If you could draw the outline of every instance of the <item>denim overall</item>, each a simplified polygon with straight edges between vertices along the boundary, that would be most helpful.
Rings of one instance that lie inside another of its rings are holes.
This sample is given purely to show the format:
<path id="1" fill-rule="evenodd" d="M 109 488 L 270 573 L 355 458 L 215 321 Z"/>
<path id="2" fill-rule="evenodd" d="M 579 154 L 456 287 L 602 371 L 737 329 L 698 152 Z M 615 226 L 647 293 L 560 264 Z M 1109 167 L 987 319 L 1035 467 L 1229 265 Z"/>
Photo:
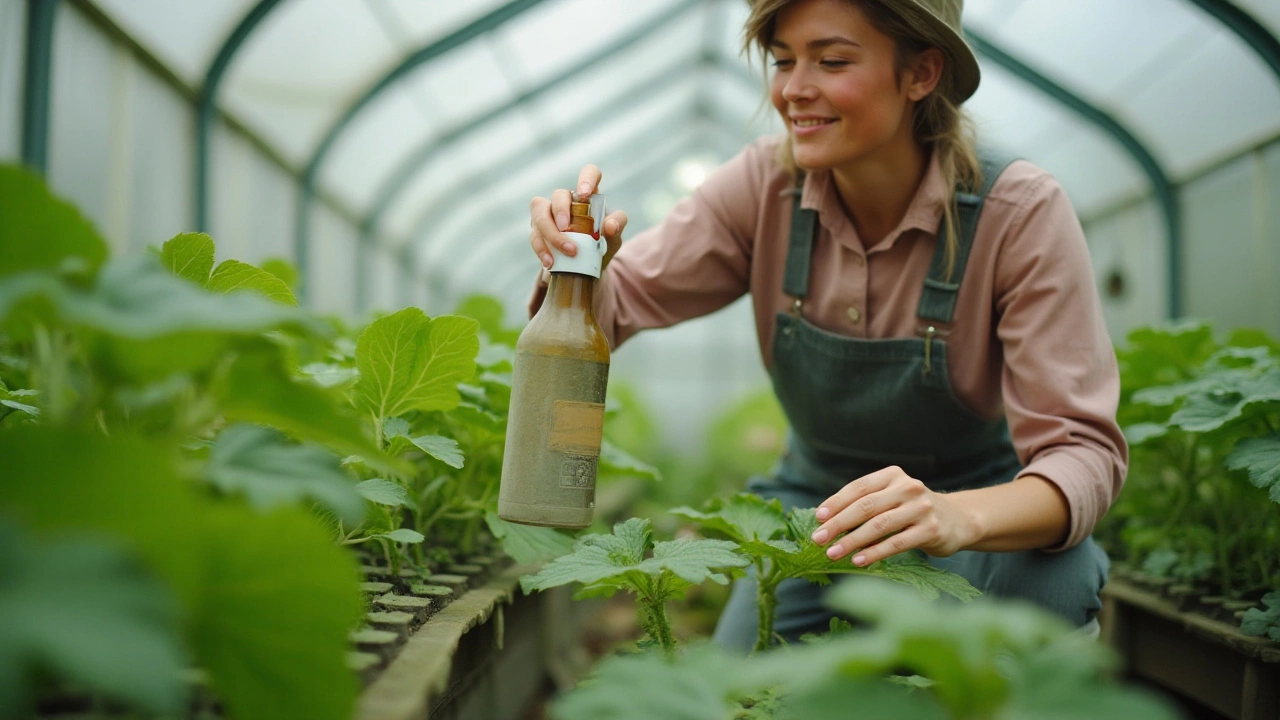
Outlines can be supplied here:
<path id="1" fill-rule="evenodd" d="M 985 420 L 960 403 L 950 387 L 947 346 L 942 328 L 950 325 L 984 198 L 1010 160 L 983 157 L 984 186 L 977 195 L 958 193 L 959 245 L 952 282 L 945 282 L 944 227 L 919 301 L 920 337 L 877 339 L 847 337 L 822 330 L 803 319 L 803 300 L 807 296 L 817 212 L 801 208 L 799 188 L 795 192 L 783 290 L 795 299 L 792 311 L 778 314 L 773 340 L 772 383 L 791 428 L 786 451 L 770 478 L 753 477 L 746 489 L 768 498 L 779 498 L 786 509 L 816 506 L 852 480 L 894 464 L 936 492 L 987 487 L 1008 482 L 1022 469 L 1011 443 L 1005 419 Z M 933 565 L 960 574 L 986 595 L 1025 599 L 1059 615 L 1075 626 L 1089 626 L 1101 606 L 1098 594 L 1106 579 L 1108 559 L 1090 538 L 1060 553 L 961 551 L 948 558 L 928 558 Z M 833 614 L 821 604 L 822 588 L 798 578 L 780 584 L 775 631 L 791 643 L 804 633 L 825 631 Z M 713 636 L 723 646 L 747 651 L 754 644 L 757 618 L 754 581 L 738 580 Z M 949 332 L 966 332 L 960 325 Z"/>

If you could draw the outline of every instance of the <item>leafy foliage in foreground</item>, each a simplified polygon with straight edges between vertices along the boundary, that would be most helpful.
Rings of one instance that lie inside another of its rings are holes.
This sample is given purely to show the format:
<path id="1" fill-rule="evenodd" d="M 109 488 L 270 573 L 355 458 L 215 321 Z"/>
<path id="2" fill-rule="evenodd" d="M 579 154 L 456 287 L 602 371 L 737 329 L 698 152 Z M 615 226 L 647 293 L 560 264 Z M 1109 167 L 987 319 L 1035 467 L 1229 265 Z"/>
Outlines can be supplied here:
<path id="1" fill-rule="evenodd" d="M 1152 696 L 1111 683 L 1107 675 L 1114 659 L 1106 648 L 1069 632 L 1058 619 L 1032 606 L 981 599 L 969 604 L 930 602 L 911 589 L 879 579 L 849 578 L 831 594 L 833 609 L 860 619 L 867 627 L 807 645 L 795 645 L 743 658 L 708 646 L 695 647 L 672 660 L 650 653 L 610 658 L 602 662 L 592 677 L 554 703 L 552 715 L 559 720 L 669 718 L 724 718 L 740 716 L 743 699 L 778 694 L 778 718 L 843 717 L 854 707 L 860 716 L 909 720 L 976 718 L 1124 717 L 1139 720 L 1173 720 L 1175 712 Z M 932 682 L 903 684 L 886 681 L 891 673 L 914 672 Z"/>
<path id="2" fill-rule="evenodd" d="M 757 603 L 761 613 L 755 650 L 762 650 L 770 646 L 774 639 L 772 622 L 777 606 L 776 594 L 778 586 L 784 579 L 801 578 L 820 585 L 829 584 L 831 575 L 849 574 L 875 575 L 913 586 L 927 598 L 932 599 L 944 593 L 965 601 L 977 596 L 979 592 L 962 577 L 933 567 L 917 555 L 904 553 L 862 569 L 846 561 L 832 560 L 826 555 L 824 547 L 811 541 L 811 535 L 819 525 L 812 508 L 797 508 L 785 515 L 779 500 L 766 500 L 751 493 L 739 493 L 725 500 L 713 498 L 702 512 L 685 507 L 672 509 L 673 514 L 699 523 L 703 531 L 727 538 L 752 559 L 757 587 Z"/>
<path id="3" fill-rule="evenodd" d="M 1216 341 L 1208 324 L 1186 321 L 1175 325 L 1137 329 L 1130 336 L 1127 348 L 1119 352 L 1123 393 L 1118 415 L 1130 445 L 1132 461 L 1124 490 L 1096 533 L 1112 555 L 1149 574 L 1203 586 L 1217 594 L 1255 599 L 1280 586 L 1280 481 L 1280 344 L 1256 330 L 1235 330 L 1224 344 Z"/>

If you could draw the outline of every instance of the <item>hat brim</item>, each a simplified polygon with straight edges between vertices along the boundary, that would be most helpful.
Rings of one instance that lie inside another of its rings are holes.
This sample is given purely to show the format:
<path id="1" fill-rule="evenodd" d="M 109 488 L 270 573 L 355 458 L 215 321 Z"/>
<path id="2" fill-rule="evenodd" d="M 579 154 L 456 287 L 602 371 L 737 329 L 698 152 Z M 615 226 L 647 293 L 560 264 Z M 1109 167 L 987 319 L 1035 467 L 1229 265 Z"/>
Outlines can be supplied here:
<path id="1" fill-rule="evenodd" d="M 941 19 L 923 7 L 917 2 L 913 0 L 900 5 L 891 2 L 890 7 L 897 6 L 900 12 L 908 8 L 933 27 L 943 39 L 943 49 L 953 66 L 955 102 L 962 103 L 975 93 L 980 83 L 981 75 L 976 55 L 973 50 L 959 33 Z"/>

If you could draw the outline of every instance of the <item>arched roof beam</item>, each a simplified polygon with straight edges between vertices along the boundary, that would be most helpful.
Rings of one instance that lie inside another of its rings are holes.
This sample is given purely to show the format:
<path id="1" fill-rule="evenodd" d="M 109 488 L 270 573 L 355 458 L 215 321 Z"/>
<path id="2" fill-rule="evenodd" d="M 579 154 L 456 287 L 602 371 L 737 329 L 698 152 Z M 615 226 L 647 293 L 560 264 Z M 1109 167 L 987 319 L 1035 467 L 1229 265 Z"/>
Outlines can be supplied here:
<path id="1" fill-rule="evenodd" d="M 1195 4 L 1225 25 L 1244 41 L 1270 68 L 1273 74 L 1280 82 L 1280 40 L 1245 10 L 1229 0 L 1190 0 Z"/>
<path id="2" fill-rule="evenodd" d="M 196 110 L 194 199 L 195 225 L 198 231 L 207 232 L 209 228 L 209 180 L 211 172 L 211 139 L 217 111 L 216 100 L 221 81 L 237 53 L 263 20 L 280 4 L 281 0 L 259 0 L 255 6 L 244 16 L 223 43 L 209 67 L 200 92 Z"/>
<path id="3" fill-rule="evenodd" d="M 1160 163 L 1144 144 L 1133 133 L 1107 112 L 1056 83 L 1008 53 L 982 35 L 966 27 L 965 34 L 977 52 L 996 63 L 1076 113 L 1115 139 L 1135 160 L 1150 180 L 1166 226 L 1168 251 L 1167 281 L 1168 285 L 1167 308 L 1171 318 L 1181 317 L 1181 266 L 1182 244 L 1181 207 L 1176 187 Z"/>
<path id="4" fill-rule="evenodd" d="M 43 174 L 47 171 L 53 37 L 54 26 L 60 0 L 27 0 L 25 51 L 25 61 L 23 82 L 21 154 L 25 165 Z"/>
<path id="5" fill-rule="evenodd" d="M 381 94 L 417 68 L 499 27 L 540 4 L 544 0 L 513 0 L 446 36 L 424 46 L 410 54 L 357 97 L 355 101 L 349 104 L 330 126 L 314 150 L 304 170 L 297 203 L 294 245 L 294 258 L 304 279 L 309 270 L 309 250 L 310 206 L 315 195 L 319 169 L 340 136 L 350 125 L 359 113 Z M 308 284 L 303 282 L 300 289 L 305 302 Z"/>

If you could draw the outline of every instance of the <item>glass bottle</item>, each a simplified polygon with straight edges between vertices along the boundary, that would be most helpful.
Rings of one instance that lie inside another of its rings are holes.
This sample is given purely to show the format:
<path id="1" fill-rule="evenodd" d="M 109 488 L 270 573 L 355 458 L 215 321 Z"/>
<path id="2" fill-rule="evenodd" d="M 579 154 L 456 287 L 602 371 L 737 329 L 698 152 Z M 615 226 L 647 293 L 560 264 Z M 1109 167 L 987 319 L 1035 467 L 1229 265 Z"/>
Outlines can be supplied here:
<path id="1" fill-rule="evenodd" d="M 596 475 L 602 437 L 610 348 L 595 316 L 593 298 L 606 244 L 600 237 L 598 219 L 603 217 L 603 197 L 593 194 L 590 203 L 572 202 L 570 226 L 565 234 L 577 244 L 577 254 L 571 258 L 552 248 L 554 259 L 544 302 L 518 338 L 513 374 L 511 399 L 498 506 L 500 518 L 522 524 L 571 528 L 588 527 L 593 517 Z"/>

